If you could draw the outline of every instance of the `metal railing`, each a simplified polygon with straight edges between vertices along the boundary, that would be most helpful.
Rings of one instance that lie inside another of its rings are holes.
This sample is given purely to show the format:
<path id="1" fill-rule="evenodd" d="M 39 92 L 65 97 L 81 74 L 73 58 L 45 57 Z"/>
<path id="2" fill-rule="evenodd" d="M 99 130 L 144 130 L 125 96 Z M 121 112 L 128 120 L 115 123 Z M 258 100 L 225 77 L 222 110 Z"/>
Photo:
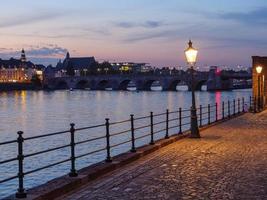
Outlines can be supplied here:
<path id="1" fill-rule="evenodd" d="M 149 115 L 140 117 L 135 117 L 132 113 L 128 119 L 111 123 L 109 118 L 105 118 L 105 123 L 97 125 L 79 128 L 75 128 L 75 123 L 70 124 L 69 130 L 30 137 L 23 137 L 24 133 L 21 131 L 17 132 L 18 136 L 17 139 L 0 143 L 0 146 L 17 143 L 17 157 L 10 158 L 0 161 L 0 165 L 12 162 L 17 161 L 18 173 L 10 177 L 0 180 L 0 184 L 10 181 L 14 179 L 18 179 L 18 189 L 16 195 L 17 198 L 24 198 L 27 196 L 26 191 L 24 188 L 24 180 L 25 176 L 32 174 L 45 169 L 65 163 L 70 163 L 70 169 L 69 176 L 74 177 L 79 176 L 76 167 L 77 160 L 100 152 L 105 152 L 105 162 L 112 162 L 112 155 L 111 150 L 119 146 L 127 144 L 130 152 L 136 152 L 136 142 L 145 138 L 149 139 L 149 145 L 155 145 L 155 137 L 160 133 L 164 134 L 161 138 L 159 135 L 158 139 L 167 139 L 171 136 L 177 134 L 182 134 L 186 131 L 190 130 L 191 109 L 184 109 L 180 108 L 175 111 L 171 111 L 168 109 L 162 113 L 156 114 L 151 111 Z M 197 109 L 199 127 L 211 124 L 220 120 L 226 119 L 241 113 L 246 112 L 250 109 L 255 109 L 255 100 L 250 97 L 249 102 L 245 102 L 245 98 L 224 102 L 224 101 L 219 105 L 218 103 L 211 105 L 204 106 L 200 105 Z M 42 166 L 28 171 L 24 171 L 24 159 L 30 157 L 58 150 L 64 149 L 69 147 L 70 153 L 69 157 L 63 158 L 59 161 Z M 59 146 L 26 154 L 24 147 L 24 142 L 27 141 L 35 142 L 33 140 L 45 138 L 57 135 L 64 137 L 68 134 L 70 139 L 69 144 Z M 100 127 L 105 128 L 105 135 L 79 141 L 76 141 L 76 133 L 84 130 L 95 129 Z M 82 154 L 77 154 L 76 150 L 78 145 L 90 143 L 98 141 L 99 140 L 105 140 L 105 147 L 96 149 Z M 128 135 L 129 139 L 113 144 L 111 142 L 114 137 L 123 135 Z M 119 131 L 114 133 L 109 132 L 111 128 L 121 124 L 129 128 L 128 129 Z M 139 130 L 145 130 L 144 134 L 140 134 Z M 140 126 L 136 126 L 137 122 L 143 124 Z M 171 130 L 175 130 L 173 134 L 170 133 Z M 144 122 L 146 120 L 150 122 L 148 124 Z"/>

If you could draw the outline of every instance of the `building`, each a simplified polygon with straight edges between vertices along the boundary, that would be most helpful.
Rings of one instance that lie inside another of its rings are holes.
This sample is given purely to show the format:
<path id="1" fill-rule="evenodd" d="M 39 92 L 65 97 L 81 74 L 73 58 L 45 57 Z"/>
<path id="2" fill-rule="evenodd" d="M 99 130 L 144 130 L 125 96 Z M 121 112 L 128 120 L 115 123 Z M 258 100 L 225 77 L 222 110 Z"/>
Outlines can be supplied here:
<path id="1" fill-rule="evenodd" d="M 262 103 L 264 108 L 265 106 L 266 108 L 267 98 L 267 83 L 266 79 L 267 75 L 267 57 L 253 56 L 252 59 L 252 66 L 253 84 L 253 94 L 254 100 L 255 98 L 258 104 L 259 100 L 260 98 Z M 258 73 L 256 69 L 259 66 L 263 67 L 261 73 Z"/>
<path id="2" fill-rule="evenodd" d="M 63 61 L 62 63 L 61 60 L 57 63 L 55 71 L 55 77 L 74 76 L 78 76 L 87 75 L 91 69 L 95 67 L 96 63 L 95 58 L 93 57 L 70 57 L 69 51 L 68 53 L 67 51 L 66 57 Z"/>
<path id="3" fill-rule="evenodd" d="M 10 58 L 9 60 L 4 60 L 0 59 L 0 82 L 4 83 L 11 82 L 30 82 L 35 75 L 39 77 L 40 80 L 44 79 L 43 78 L 43 74 L 44 66 L 42 65 L 36 65 L 29 61 L 27 61 L 26 56 L 24 49 L 22 49 L 21 54 L 21 58 L 19 59 Z"/>
<path id="4" fill-rule="evenodd" d="M 147 73 L 152 71 L 153 70 L 151 66 L 150 66 L 146 63 L 142 63 L 126 62 L 121 62 L 119 63 L 111 63 L 112 67 L 112 68 L 114 71 L 118 71 L 122 73 Z"/>

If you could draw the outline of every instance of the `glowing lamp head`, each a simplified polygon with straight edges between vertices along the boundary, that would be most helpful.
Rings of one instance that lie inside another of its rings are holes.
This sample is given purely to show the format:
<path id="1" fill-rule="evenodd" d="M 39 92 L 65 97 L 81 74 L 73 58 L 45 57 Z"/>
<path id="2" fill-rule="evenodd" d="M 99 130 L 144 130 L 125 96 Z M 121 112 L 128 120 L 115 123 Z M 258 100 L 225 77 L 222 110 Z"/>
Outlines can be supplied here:
<path id="1" fill-rule="evenodd" d="M 191 40 L 190 39 L 188 45 L 189 45 L 187 49 L 186 48 L 185 53 L 186 59 L 188 64 L 194 65 L 196 63 L 198 51 L 194 48 L 193 49 L 193 44 Z"/>
<path id="2" fill-rule="evenodd" d="M 257 66 L 256 69 L 257 73 L 260 74 L 261 74 L 263 68 L 261 67 L 263 66 Z"/>

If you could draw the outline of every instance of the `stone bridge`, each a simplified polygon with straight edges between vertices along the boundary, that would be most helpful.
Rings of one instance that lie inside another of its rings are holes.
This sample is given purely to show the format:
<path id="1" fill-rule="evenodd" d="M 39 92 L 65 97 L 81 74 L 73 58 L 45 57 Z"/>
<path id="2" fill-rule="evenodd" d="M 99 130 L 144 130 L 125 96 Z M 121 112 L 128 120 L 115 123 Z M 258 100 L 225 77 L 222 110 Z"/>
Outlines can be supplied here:
<path id="1" fill-rule="evenodd" d="M 163 91 L 177 91 L 177 85 L 180 84 L 187 85 L 189 90 L 191 90 L 191 76 L 189 72 L 182 72 L 174 75 L 143 74 L 116 74 L 96 75 L 84 76 L 64 77 L 46 78 L 44 82 L 44 86 L 49 89 L 84 89 L 89 88 L 92 90 L 104 90 L 110 88 L 113 90 L 127 90 L 128 87 L 134 85 L 136 88 L 136 90 L 143 91 L 150 91 L 153 83 L 157 83 L 161 86 Z M 195 86 L 195 90 L 201 90 L 203 85 L 207 85 L 207 91 L 220 90 L 224 90 L 239 89 L 233 86 L 233 79 L 246 80 L 251 79 L 251 74 L 231 73 L 217 73 L 217 70 L 212 69 L 208 72 L 195 72 L 194 78 Z M 239 88 L 245 88 L 247 87 L 241 86 Z"/>
<path id="2" fill-rule="evenodd" d="M 136 90 L 147 91 L 151 90 L 152 84 L 156 82 L 161 86 L 163 91 L 176 91 L 176 88 L 179 83 L 183 83 L 184 85 L 188 85 L 188 89 L 191 90 L 191 81 L 189 73 L 184 73 L 180 75 L 153 75 L 131 74 L 122 74 L 124 75 L 116 74 L 99 75 L 72 77 L 61 77 L 46 79 L 44 84 L 47 88 L 52 89 L 71 89 L 69 88 L 77 89 L 82 89 L 89 88 L 92 90 L 104 90 L 107 88 L 112 88 L 112 90 L 127 90 L 130 83 L 136 86 Z M 202 72 L 196 74 L 195 78 L 196 90 L 201 90 L 202 85 L 206 84 L 208 80 L 208 72 Z"/>

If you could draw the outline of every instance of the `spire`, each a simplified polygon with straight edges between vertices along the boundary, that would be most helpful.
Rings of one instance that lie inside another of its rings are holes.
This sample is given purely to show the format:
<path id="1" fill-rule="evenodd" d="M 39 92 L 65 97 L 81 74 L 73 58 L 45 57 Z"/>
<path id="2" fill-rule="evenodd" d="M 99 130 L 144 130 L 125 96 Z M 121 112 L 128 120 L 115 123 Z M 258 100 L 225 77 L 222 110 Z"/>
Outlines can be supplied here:
<path id="1" fill-rule="evenodd" d="M 68 53 L 67 51 L 66 58 L 67 59 L 71 58 L 70 57 L 69 51 Z"/>
<path id="2" fill-rule="evenodd" d="M 24 49 L 22 49 L 21 54 L 21 62 L 26 62 L 27 61 L 26 56 Z"/>

